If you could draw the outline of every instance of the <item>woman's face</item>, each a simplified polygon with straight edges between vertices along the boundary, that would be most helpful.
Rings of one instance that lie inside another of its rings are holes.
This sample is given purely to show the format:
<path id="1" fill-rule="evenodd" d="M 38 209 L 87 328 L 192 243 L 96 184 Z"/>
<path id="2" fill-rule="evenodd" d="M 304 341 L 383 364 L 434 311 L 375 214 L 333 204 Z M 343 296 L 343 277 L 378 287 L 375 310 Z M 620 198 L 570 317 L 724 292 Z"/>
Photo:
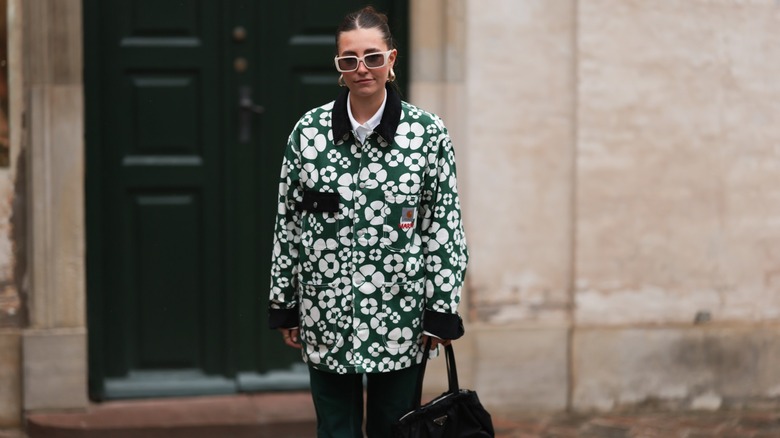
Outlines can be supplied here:
<path id="1" fill-rule="evenodd" d="M 357 70 L 342 73 L 347 86 L 351 92 L 360 97 L 370 97 L 383 92 L 390 70 L 393 66 L 398 51 L 394 50 L 389 56 L 388 61 L 383 67 L 368 69 L 363 62 L 359 62 Z M 338 56 L 353 56 L 362 57 L 369 53 L 386 52 L 390 49 L 387 45 L 380 30 L 375 28 L 364 29 L 360 28 L 340 33 L 338 41 Z"/>

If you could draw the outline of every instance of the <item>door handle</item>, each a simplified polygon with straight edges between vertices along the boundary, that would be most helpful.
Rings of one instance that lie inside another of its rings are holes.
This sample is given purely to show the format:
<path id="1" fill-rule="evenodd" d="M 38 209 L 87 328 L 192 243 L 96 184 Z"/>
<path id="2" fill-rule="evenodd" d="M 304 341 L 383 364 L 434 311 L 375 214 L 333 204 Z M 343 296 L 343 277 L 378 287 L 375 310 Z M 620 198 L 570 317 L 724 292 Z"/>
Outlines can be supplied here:
<path id="1" fill-rule="evenodd" d="M 248 86 L 242 86 L 239 90 L 239 95 L 238 110 L 239 108 L 238 138 L 240 143 L 248 143 L 251 141 L 252 121 L 254 115 L 260 115 L 264 113 L 265 109 L 263 106 L 255 104 L 252 99 L 252 88 Z"/>

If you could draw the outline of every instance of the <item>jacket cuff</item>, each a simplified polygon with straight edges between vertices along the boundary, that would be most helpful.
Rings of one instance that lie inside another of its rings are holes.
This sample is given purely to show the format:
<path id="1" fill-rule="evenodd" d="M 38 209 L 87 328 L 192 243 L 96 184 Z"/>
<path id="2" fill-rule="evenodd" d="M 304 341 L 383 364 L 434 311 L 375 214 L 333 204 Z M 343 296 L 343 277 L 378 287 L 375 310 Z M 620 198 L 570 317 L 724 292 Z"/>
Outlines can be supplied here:
<path id="1" fill-rule="evenodd" d="M 294 328 L 299 326 L 299 317 L 298 308 L 297 306 L 291 309 L 269 309 L 269 329 L 288 328 Z"/>
<path id="2" fill-rule="evenodd" d="M 423 329 L 437 337 L 446 340 L 454 340 L 462 337 L 465 332 L 461 317 L 457 314 L 452 314 L 448 313 L 425 310 L 423 321 Z"/>

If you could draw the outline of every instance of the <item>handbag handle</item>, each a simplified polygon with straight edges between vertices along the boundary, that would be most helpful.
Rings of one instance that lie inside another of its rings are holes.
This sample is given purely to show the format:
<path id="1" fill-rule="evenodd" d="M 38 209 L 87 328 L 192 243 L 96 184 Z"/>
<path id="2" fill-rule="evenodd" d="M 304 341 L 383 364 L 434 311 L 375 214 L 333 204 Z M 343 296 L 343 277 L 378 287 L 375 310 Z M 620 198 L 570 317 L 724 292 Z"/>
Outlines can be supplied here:
<path id="1" fill-rule="evenodd" d="M 454 394 L 459 392 L 459 386 L 456 363 L 455 361 L 454 350 L 451 343 L 445 346 L 446 361 L 448 377 L 448 393 Z M 426 369 L 432 344 L 432 340 L 430 336 L 428 336 L 423 353 L 423 361 L 420 367 L 415 393 L 414 404 L 413 408 L 416 409 L 420 408 L 421 404 L 423 384 Z"/>

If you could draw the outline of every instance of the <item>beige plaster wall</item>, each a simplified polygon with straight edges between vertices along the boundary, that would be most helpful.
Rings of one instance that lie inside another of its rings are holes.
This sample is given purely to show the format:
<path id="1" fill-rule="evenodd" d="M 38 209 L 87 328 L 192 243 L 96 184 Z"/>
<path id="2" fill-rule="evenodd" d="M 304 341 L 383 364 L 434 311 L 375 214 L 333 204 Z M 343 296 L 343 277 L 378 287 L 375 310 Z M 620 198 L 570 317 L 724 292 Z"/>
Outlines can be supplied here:
<path id="1" fill-rule="evenodd" d="M 615 0 L 579 1 L 577 144 L 577 324 L 586 325 L 692 323 L 697 312 L 710 312 L 713 321 L 780 321 L 780 101 L 780 5 L 777 1 L 709 1 L 699 0 L 655 2 Z"/>
<path id="2" fill-rule="evenodd" d="M 472 257 L 468 274 L 473 382 L 491 405 L 534 409 L 602 409 L 666 399 L 686 408 L 734 407 L 751 399 L 780 400 L 780 370 L 775 366 L 779 342 L 773 334 L 780 325 L 780 122 L 780 3 L 773 0 L 674 0 L 659 2 L 636 0 L 465 0 L 464 90 L 460 109 L 463 134 L 459 159 L 467 230 Z M 533 381 L 538 403 L 528 407 L 517 391 Z M 740 372 L 758 373 L 753 381 L 733 380 Z M 508 385 L 496 373 L 527 383 Z M 497 358 L 490 351 L 515 343 Z M 708 326 L 693 325 L 696 316 Z"/>
<path id="3" fill-rule="evenodd" d="M 576 29 L 574 0 L 533 1 L 495 0 L 487 1 L 467 1 L 466 42 L 466 129 L 468 161 L 461 163 L 466 175 L 463 180 L 468 194 L 465 215 L 471 258 L 468 279 L 478 320 L 497 324 L 521 321 L 567 324 L 572 275 L 573 215 L 573 173 L 575 118 L 574 38 Z"/>

